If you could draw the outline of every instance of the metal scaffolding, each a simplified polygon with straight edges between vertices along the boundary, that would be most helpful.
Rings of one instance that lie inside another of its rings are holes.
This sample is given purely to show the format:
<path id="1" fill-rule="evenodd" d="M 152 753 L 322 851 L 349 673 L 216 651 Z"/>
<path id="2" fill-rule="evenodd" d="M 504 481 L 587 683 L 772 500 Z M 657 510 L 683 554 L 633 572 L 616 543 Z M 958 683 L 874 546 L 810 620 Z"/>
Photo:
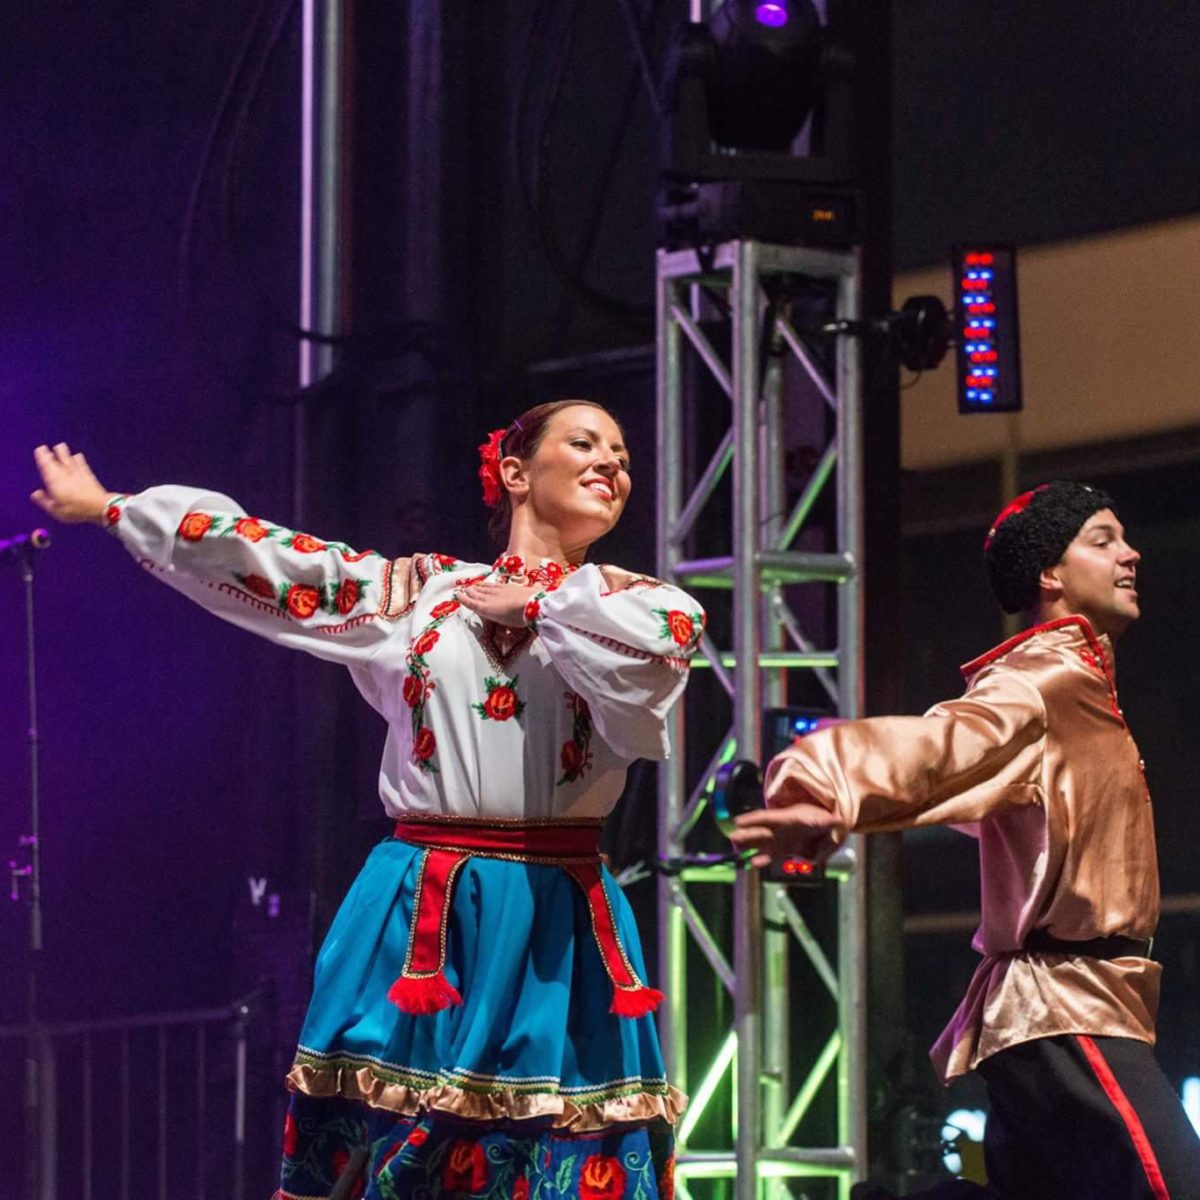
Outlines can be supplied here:
<path id="1" fill-rule="evenodd" d="M 678 1132 L 676 1177 L 683 1200 L 691 1200 L 697 1179 L 732 1179 L 736 1200 L 791 1195 L 789 1181 L 827 1177 L 840 1200 L 847 1200 L 851 1181 L 865 1172 L 864 883 L 856 837 L 831 860 L 829 874 L 836 882 L 836 929 L 818 939 L 785 885 L 764 882 L 759 872 L 711 862 L 690 850 L 719 765 L 732 757 L 759 758 L 764 707 L 786 704 L 786 671 L 812 671 L 840 717 L 857 717 L 861 706 L 861 389 L 859 343 L 838 337 L 832 370 L 823 367 L 776 297 L 798 279 L 829 289 L 832 320 L 856 321 L 860 314 L 860 269 L 858 253 L 733 241 L 702 255 L 696 251 L 659 251 L 657 274 L 658 569 L 661 577 L 694 591 L 722 589 L 731 596 L 732 650 L 719 648 L 707 634 L 694 665 L 711 669 L 732 701 L 733 724 L 716 740 L 701 776 L 688 787 L 684 705 L 678 706 L 672 730 L 674 752 L 659 775 L 659 852 L 670 868 L 659 880 L 659 977 L 669 995 L 661 1025 L 669 1077 L 692 1095 Z M 833 434 L 786 517 L 783 357 L 791 355 L 807 377 L 816 403 L 831 410 Z M 703 469 L 688 472 L 685 428 L 690 413 L 685 356 L 691 351 L 731 401 L 729 429 Z M 832 998 L 833 1027 L 801 1079 L 790 1069 L 790 1021 L 802 997 L 792 994 L 797 960 Z M 706 1033 L 713 1047 L 689 1063 L 689 1050 L 700 1038 L 689 1035 L 689 965 L 699 961 L 732 1000 L 732 1024 Z M 812 645 L 782 589 L 798 582 L 836 590 L 836 627 L 824 650 Z M 687 559 L 686 548 L 730 469 L 728 554 Z M 836 1145 L 793 1145 L 797 1128 L 819 1092 L 836 1089 Z M 792 550 L 820 498 L 833 487 L 836 530 L 819 552 Z M 714 885 L 732 890 L 732 948 L 705 920 L 697 889 Z M 729 366 L 697 318 L 701 289 L 728 313 L 731 335 Z M 717 1094 L 731 1095 L 727 1138 L 714 1147 L 695 1144 L 693 1134 Z M 836 951 L 829 955 L 821 943 L 835 934 Z"/>

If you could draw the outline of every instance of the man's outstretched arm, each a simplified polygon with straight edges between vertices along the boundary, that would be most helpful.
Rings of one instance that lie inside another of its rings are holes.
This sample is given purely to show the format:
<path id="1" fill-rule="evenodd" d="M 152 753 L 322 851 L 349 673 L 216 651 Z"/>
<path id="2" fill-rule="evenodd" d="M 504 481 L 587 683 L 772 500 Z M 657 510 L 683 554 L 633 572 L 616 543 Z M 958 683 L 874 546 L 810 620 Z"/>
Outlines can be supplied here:
<path id="1" fill-rule="evenodd" d="M 1039 691 L 1014 671 L 998 666 L 982 673 L 962 698 L 941 704 L 922 717 L 887 717 L 848 722 L 806 737 L 774 758 L 767 768 L 765 783 L 766 810 L 740 815 L 733 838 L 735 845 L 759 850 L 756 866 L 787 855 L 820 860 L 829 855 L 849 831 L 879 831 L 931 824 L 971 824 L 1002 805 L 1041 803 L 1038 781 L 1045 726 L 1045 709 Z"/>

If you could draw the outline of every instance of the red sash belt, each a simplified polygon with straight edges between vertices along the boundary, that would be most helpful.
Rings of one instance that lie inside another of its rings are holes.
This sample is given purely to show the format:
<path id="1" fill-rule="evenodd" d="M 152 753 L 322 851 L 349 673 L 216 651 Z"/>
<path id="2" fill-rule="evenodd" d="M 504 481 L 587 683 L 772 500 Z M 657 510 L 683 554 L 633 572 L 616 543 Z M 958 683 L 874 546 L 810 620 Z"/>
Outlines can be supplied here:
<path id="1" fill-rule="evenodd" d="M 580 887 L 586 901 L 597 946 L 614 990 L 610 1011 L 620 1016 L 637 1017 L 656 1009 L 664 994 L 645 985 L 634 970 L 619 939 L 611 904 L 603 882 L 599 849 L 600 821 L 538 823 L 517 821 L 496 824 L 464 818 L 406 818 L 396 822 L 395 838 L 425 848 L 418 870 L 408 950 L 401 975 L 390 988 L 387 997 L 403 1011 L 414 1014 L 432 1013 L 463 1001 L 444 973 L 449 918 L 454 886 L 461 866 L 473 856 L 561 867 Z"/>

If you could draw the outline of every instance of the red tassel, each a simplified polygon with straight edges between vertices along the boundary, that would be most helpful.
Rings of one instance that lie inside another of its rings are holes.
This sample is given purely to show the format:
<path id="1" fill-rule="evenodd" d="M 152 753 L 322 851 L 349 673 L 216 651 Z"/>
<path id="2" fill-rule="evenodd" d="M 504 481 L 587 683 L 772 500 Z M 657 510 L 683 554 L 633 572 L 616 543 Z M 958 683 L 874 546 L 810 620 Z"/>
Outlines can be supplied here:
<path id="1" fill-rule="evenodd" d="M 388 1000 L 407 1013 L 417 1015 L 430 1014 L 462 1003 L 461 995 L 448 981 L 441 970 L 432 975 L 416 977 L 402 976 L 395 981 L 387 993 Z"/>
<path id="2" fill-rule="evenodd" d="M 635 988 L 614 988 L 613 1002 L 609 1011 L 621 1017 L 634 1018 L 642 1016 L 655 1010 L 665 997 L 663 992 L 646 986 L 640 986 Z"/>

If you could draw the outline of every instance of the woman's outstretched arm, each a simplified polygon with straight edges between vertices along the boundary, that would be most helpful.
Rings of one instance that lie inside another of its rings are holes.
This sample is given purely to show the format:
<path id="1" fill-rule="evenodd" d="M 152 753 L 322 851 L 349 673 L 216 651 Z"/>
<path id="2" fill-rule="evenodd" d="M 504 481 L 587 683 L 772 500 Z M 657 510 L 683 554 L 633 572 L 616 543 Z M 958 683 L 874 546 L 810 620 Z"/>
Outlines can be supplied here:
<path id="1" fill-rule="evenodd" d="M 170 485 L 154 487 L 135 495 L 110 492 L 98 480 L 84 457 L 62 442 L 54 447 L 38 446 L 34 457 L 43 484 L 31 497 L 46 512 L 62 522 L 100 524 L 116 536 L 139 563 L 172 587 L 219 617 L 277 643 L 303 649 L 320 657 L 354 666 L 367 661 L 406 614 L 420 582 L 420 564 L 410 559 L 389 560 L 371 550 L 358 553 L 342 543 L 322 540 L 249 515 L 230 497 L 208 490 Z"/>

